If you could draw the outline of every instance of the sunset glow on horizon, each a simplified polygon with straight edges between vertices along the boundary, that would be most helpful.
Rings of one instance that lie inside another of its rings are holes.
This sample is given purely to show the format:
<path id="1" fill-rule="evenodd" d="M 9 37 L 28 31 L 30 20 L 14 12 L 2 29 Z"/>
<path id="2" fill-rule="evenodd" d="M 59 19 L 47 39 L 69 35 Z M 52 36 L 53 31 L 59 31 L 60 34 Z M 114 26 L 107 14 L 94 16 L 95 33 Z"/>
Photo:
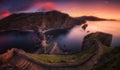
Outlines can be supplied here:
<path id="1" fill-rule="evenodd" d="M 57 10 L 64 13 L 68 14 L 72 17 L 88 16 L 94 16 L 102 18 L 113 19 L 119 19 L 120 21 L 120 3 L 119 5 L 120 1 L 118 0 L 68 0 L 70 1 L 66 0 L 31 0 L 27 1 L 21 0 L 15 1 L 17 0 L 9 0 L 3 1 L 4 0 L 0 1 L 0 18 L 3 18 L 13 13 L 22 12 L 40 12 L 46 10 L 44 11 Z"/>
<path id="2" fill-rule="evenodd" d="M 116 19 L 120 19 L 120 13 L 119 15 L 120 11 L 119 9 L 113 9 L 115 8 L 109 9 L 104 9 L 100 8 L 101 9 L 97 10 L 99 8 L 95 9 L 89 10 L 90 9 L 86 10 L 80 10 L 82 9 L 76 10 L 71 11 L 73 10 L 69 11 L 70 10 L 63 10 L 63 12 L 68 13 L 69 13 L 69 15 L 73 17 L 86 16 L 95 16 L 103 18 Z"/>

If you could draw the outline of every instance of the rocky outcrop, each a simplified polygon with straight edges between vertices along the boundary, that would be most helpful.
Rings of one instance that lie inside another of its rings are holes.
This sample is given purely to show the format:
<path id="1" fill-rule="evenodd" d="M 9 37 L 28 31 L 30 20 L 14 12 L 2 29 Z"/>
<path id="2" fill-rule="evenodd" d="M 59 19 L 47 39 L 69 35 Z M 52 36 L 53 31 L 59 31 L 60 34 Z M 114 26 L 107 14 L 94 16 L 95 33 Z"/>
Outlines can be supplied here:
<path id="1" fill-rule="evenodd" d="M 84 40 L 82 44 L 83 44 L 82 47 L 83 45 L 82 50 L 83 50 L 94 44 L 94 40 L 97 40 L 103 44 L 103 45 L 110 46 L 112 41 L 112 35 L 110 34 L 99 32 L 95 32 L 97 33 L 92 33 L 86 36 L 85 36 Z"/>
<path id="2" fill-rule="evenodd" d="M 70 28 L 74 26 L 75 25 L 79 25 L 83 23 L 85 23 L 85 21 L 83 20 L 78 20 L 73 18 L 66 14 L 56 11 L 50 11 L 48 12 L 41 12 L 31 13 L 27 13 L 13 14 L 1 20 L 0 21 L 0 30 L 8 30 L 13 29 L 28 30 L 33 30 L 38 31 L 40 27 L 42 29 L 57 28 Z"/>
<path id="3" fill-rule="evenodd" d="M 96 48 L 97 46 L 96 53 L 90 60 L 89 60 L 84 64 L 83 65 L 83 70 L 89 70 L 93 69 L 94 65 L 98 63 L 98 61 L 102 55 L 103 53 L 103 49 L 104 45 L 100 42 L 98 40 L 94 40 L 94 45 L 88 46 L 91 47 Z M 92 48 L 91 50 L 93 50 Z"/>
<path id="4" fill-rule="evenodd" d="M 95 55 L 87 62 L 85 62 L 87 63 L 83 65 L 87 68 L 84 70 L 89 70 L 93 69 L 95 64 L 97 64 L 99 59 L 100 59 L 104 52 L 104 47 L 106 46 L 110 46 L 112 39 L 112 35 L 110 34 L 99 32 L 95 32 L 97 33 L 92 33 L 88 35 L 84 38 L 83 44 L 82 51 L 86 50 L 90 47 L 96 48 L 97 50 Z M 90 49 L 93 50 L 95 49 Z"/>

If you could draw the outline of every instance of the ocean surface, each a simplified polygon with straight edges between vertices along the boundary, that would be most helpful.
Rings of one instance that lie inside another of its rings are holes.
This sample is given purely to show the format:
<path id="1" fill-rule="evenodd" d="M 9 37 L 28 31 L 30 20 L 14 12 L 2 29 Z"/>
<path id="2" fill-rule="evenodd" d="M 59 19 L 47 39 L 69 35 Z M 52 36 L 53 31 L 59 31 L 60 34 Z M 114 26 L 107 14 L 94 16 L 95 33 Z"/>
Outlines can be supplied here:
<path id="1" fill-rule="evenodd" d="M 102 32 L 112 34 L 113 38 L 112 39 L 111 47 L 113 47 L 120 46 L 120 21 L 87 21 L 88 27 L 87 26 L 86 30 L 84 30 L 80 27 L 82 27 L 82 25 L 78 26 L 76 26 L 70 30 L 68 34 L 66 35 L 62 35 L 57 38 L 58 45 L 62 48 L 64 48 L 68 50 L 69 51 L 71 51 L 76 52 L 81 50 L 83 40 L 85 36 L 91 33 L 96 32 Z"/>

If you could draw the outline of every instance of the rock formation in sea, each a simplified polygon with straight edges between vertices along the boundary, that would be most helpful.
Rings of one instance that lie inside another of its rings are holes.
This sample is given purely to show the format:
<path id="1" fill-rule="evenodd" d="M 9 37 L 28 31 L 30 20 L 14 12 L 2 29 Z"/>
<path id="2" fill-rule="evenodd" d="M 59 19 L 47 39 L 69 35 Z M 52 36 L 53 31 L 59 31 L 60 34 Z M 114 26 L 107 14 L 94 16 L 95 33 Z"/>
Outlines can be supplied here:
<path id="1" fill-rule="evenodd" d="M 84 49 L 88 47 L 93 44 L 94 44 L 94 40 L 96 40 L 96 39 L 102 43 L 103 45 L 110 46 L 112 41 L 112 35 L 110 34 L 105 33 L 101 32 L 95 32 L 97 33 L 92 33 L 84 37 L 84 40 L 82 44 L 82 49 Z"/>

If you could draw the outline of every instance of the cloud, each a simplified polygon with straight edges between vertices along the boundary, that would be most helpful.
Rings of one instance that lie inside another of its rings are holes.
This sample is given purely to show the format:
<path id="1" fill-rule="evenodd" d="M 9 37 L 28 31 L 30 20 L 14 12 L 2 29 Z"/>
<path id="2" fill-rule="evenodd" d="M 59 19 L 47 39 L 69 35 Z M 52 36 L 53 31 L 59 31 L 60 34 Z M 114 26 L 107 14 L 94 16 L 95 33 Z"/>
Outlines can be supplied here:
<path id="1" fill-rule="evenodd" d="M 120 0 L 4 0 L 0 0 L 0 13 L 1 13 L 0 16 L 1 19 L 3 15 L 1 15 L 3 14 L 8 12 L 11 13 L 16 13 L 16 12 L 18 13 L 22 11 L 22 12 L 27 11 L 33 12 L 34 11 L 45 11 L 58 9 L 58 10 L 60 9 L 68 11 L 70 10 L 71 11 L 73 11 L 71 12 L 79 10 L 80 5 L 84 7 L 90 5 L 88 6 L 96 4 L 98 5 L 100 4 L 104 4 L 104 1 L 106 2 L 106 1 L 112 5 L 116 5 L 114 6 L 118 5 L 119 8 L 119 6 Z M 70 6 L 67 6 L 67 4 L 69 5 L 70 3 Z M 76 6 L 73 5 L 75 4 Z M 64 6 L 63 4 L 64 2 Z M 69 9 L 67 10 L 65 9 Z M 70 7 L 71 6 L 73 7 Z"/>
<path id="2" fill-rule="evenodd" d="M 55 5 L 53 1 L 49 1 L 37 0 L 0 0 L 0 18 L 3 18 L 9 15 L 9 14 L 14 13 L 21 11 L 26 11 L 34 7 L 38 8 L 37 12 L 38 11 L 44 11 L 42 10 L 46 11 L 55 9 Z"/>
<path id="3" fill-rule="evenodd" d="M 2 6 L 3 7 L 7 10 L 12 11 L 10 12 L 15 12 L 27 9 L 27 7 L 28 9 L 31 4 L 34 4 L 35 1 L 33 0 L 0 0 L 0 10 Z"/>
<path id="4" fill-rule="evenodd" d="M 11 13 L 13 13 L 21 11 L 26 10 L 32 7 L 30 6 L 36 2 L 33 0 L 0 0 L 0 18 L 3 18 L 7 16 Z"/>
<path id="5" fill-rule="evenodd" d="M 12 12 L 23 11 L 27 10 L 33 7 L 34 6 L 35 6 L 39 8 L 43 8 L 49 10 L 54 8 L 54 4 L 51 0 L 50 2 L 48 1 L 43 2 L 43 0 L 0 0 L 0 10 L 1 8 L 1 4 L 2 6 L 3 7 L 7 9 L 5 10 L 8 10 Z"/>
<path id="6" fill-rule="evenodd" d="M 10 11 L 5 11 L 0 13 L 0 18 L 4 18 L 10 15 L 11 14 Z"/>
<path id="7" fill-rule="evenodd" d="M 35 3 L 34 6 L 39 8 L 39 11 L 43 11 L 54 10 L 55 9 L 55 5 L 54 2 L 38 2 L 40 3 Z"/>
<path id="8" fill-rule="evenodd" d="M 77 6 L 74 6 L 70 7 L 70 10 L 78 10 L 80 8 Z"/>

